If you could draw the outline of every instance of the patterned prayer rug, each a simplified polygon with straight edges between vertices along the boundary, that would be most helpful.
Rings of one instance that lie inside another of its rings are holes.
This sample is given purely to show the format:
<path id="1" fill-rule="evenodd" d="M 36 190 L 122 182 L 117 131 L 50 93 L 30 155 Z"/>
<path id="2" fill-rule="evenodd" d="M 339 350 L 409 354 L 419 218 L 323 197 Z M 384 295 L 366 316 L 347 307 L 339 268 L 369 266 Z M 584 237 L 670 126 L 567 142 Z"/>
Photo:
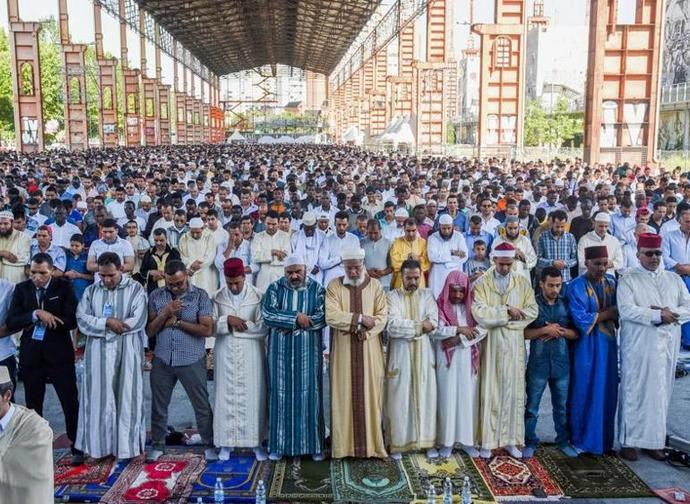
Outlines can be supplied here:
<path id="1" fill-rule="evenodd" d="M 658 489 L 652 489 L 653 493 L 660 497 L 664 501 L 670 504 L 685 504 L 690 503 L 690 493 L 682 489 L 677 487 L 672 488 Z"/>
<path id="2" fill-rule="evenodd" d="M 433 484 L 438 494 L 442 491 L 445 478 L 450 477 L 453 486 L 454 494 L 460 494 L 463 486 L 465 476 L 469 476 L 472 488 L 473 502 L 480 503 L 495 502 L 491 493 L 481 476 L 472 462 L 471 458 L 463 453 L 455 453 L 447 458 L 428 459 L 424 453 L 413 453 L 408 455 L 404 455 L 402 460 L 405 471 L 409 478 L 412 490 L 418 500 L 425 501 L 429 484 Z"/>
<path id="3" fill-rule="evenodd" d="M 105 482 L 112 470 L 116 460 L 114 457 L 107 457 L 100 459 L 87 459 L 85 463 L 80 466 L 72 467 L 71 462 L 72 458 L 71 454 L 65 454 L 54 464 L 54 482 L 55 486 L 66 484 L 85 484 L 92 483 L 99 484 Z"/>
<path id="4" fill-rule="evenodd" d="M 536 457 L 567 496 L 573 498 L 618 498 L 649 497 L 653 495 L 644 482 L 621 460 L 616 456 L 605 455 L 597 456 L 583 454 L 575 458 L 566 457 L 555 445 L 546 445 L 539 448 L 536 453 Z"/>
<path id="5" fill-rule="evenodd" d="M 143 456 L 137 457 L 130 462 L 117 481 L 104 496 L 102 502 L 106 504 L 139 504 L 145 502 L 165 502 L 171 504 L 181 504 L 187 501 L 192 489 L 192 484 L 203 471 L 205 463 L 203 457 L 198 455 L 186 454 L 188 455 L 165 455 L 155 462 L 147 463 Z"/>
<path id="6" fill-rule="evenodd" d="M 223 483 L 224 493 L 229 502 L 255 502 L 255 493 L 259 480 L 263 480 L 267 491 L 270 483 L 271 471 L 271 465 L 268 461 L 264 462 L 257 462 L 253 453 L 249 452 L 245 455 L 231 455 L 230 459 L 226 461 L 209 462 L 203 471 L 194 481 L 188 502 L 196 502 L 198 497 L 201 497 L 203 502 L 214 502 L 213 495 L 216 478 L 220 477 Z"/>
<path id="7" fill-rule="evenodd" d="M 547 472 L 535 458 L 518 460 L 511 457 L 505 452 L 501 450 L 494 450 L 494 456 L 490 459 L 476 458 L 472 460 L 484 479 L 490 490 L 497 500 L 525 500 L 562 497 L 563 493 L 556 483 L 552 480 Z"/>
<path id="8" fill-rule="evenodd" d="M 55 486 L 55 500 L 61 502 L 70 502 L 97 503 L 102 501 L 104 495 L 108 492 L 118 479 L 129 462 L 118 462 L 111 473 L 104 482 L 98 484 L 92 483 L 64 485 Z"/>
<path id="9" fill-rule="evenodd" d="M 320 502 L 324 501 L 331 502 L 333 498 L 330 474 L 330 464 L 326 462 L 315 462 L 306 456 L 301 458 L 284 459 L 276 463 L 273 474 L 273 478 L 270 487 L 269 498 L 276 501 L 303 502 Z"/>
<path id="10" fill-rule="evenodd" d="M 334 502 L 361 503 L 409 503 L 413 498 L 412 490 L 401 462 L 397 462 L 389 459 L 342 459 L 331 461 L 331 478 Z"/>

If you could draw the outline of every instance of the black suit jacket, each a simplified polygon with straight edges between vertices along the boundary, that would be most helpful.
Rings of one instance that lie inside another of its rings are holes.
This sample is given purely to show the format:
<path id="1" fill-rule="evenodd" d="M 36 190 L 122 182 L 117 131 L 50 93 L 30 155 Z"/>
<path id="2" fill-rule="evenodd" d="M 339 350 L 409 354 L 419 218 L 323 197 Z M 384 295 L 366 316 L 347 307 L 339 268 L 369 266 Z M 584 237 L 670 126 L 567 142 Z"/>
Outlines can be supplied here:
<path id="1" fill-rule="evenodd" d="M 43 309 L 56 316 L 64 322 L 54 329 L 46 328 L 44 337 L 42 341 L 32 339 L 35 324 L 32 320 L 33 311 L 39 308 L 35 287 L 31 280 L 27 280 L 16 285 L 11 302 L 6 322 L 7 328 L 10 333 L 22 331 L 20 346 L 20 355 L 24 365 L 29 365 L 42 356 L 50 363 L 61 364 L 74 364 L 74 355 L 70 331 L 77 327 L 76 318 L 77 301 L 71 284 L 66 280 L 59 278 L 52 278 L 45 294 Z"/>

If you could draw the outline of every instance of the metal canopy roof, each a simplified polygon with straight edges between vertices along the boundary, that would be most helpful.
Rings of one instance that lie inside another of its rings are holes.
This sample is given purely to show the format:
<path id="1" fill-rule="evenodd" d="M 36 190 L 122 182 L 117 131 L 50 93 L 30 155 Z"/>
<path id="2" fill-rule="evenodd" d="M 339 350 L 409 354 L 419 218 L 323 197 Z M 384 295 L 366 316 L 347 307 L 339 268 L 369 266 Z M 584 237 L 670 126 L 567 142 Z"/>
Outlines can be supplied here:
<path id="1" fill-rule="evenodd" d="M 335 67 L 382 0 L 136 0 L 139 6 L 155 18 L 157 22 L 196 56 L 201 62 L 218 75 L 222 75 L 269 64 L 284 64 L 328 75 Z"/>

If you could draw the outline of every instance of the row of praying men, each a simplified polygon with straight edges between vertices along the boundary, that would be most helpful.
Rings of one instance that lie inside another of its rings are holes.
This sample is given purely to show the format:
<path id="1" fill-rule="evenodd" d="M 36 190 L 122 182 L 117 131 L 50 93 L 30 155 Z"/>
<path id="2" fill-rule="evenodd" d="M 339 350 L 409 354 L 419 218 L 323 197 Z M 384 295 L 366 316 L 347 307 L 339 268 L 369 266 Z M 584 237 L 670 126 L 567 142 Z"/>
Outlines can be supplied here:
<path id="1" fill-rule="evenodd" d="M 142 285 L 122 275 L 118 254 L 106 252 L 97 259 L 101 281 L 88 287 L 76 310 L 76 323 L 87 337 L 84 384 L 81 389 L 76 436 L 71 437 L 77 454 L 130 458 L 144 451 L 145 431 L 142 357 L 146 336 L 156 339 L 151 377 L 153 450 L 147 456 L 154 461 L 164 453 L 163 437 L 172 387 L 181 380 L 192 402 L 207 458 L 227 458 L 234 449 L 253 448 L 258 459 L 305 455 L 323 459 L 329 434 L 331 457 L 399 457 L 408 450 L 427 450 L 428 457 L 448 456 L 457 445 L 472 456 L 490 457 L 493 449 L 504 448 L 514 457 L 531 457 L 538 442 L 535 429 L 540 400 L 548 383 L 551 393 L 557 444 L 567 456 L 611 451 L 614 444 L 614 419 L 618 408 L 620 440 L 625 458 L 637 458 L 637 447 L 660 459 L 682 323 L 690 320 L 690 298 L 678 275 L 660 268 L 661 244 L 659 235 L 642 234 L 637 242 L 640 266 L 624 276 L 619 284 L 606 271 L 609 259 L 605 245 L 586 248 L 586 271 L 565 287 L 558 269 L 543 268 L 536 297 L 527 279 L 512 270 L 516 250 L 507 242 L 494 248 L 493 267 L 472 286 L 465 273 L 450 272 L 437 299 L 421 285 L 423 274 L 419 260 L 408 258 L 401 267 L 401 286 L 386 294 L 378 281 L 366 274 L 363 249 L 353 248 L 341 251 L 344 274 L 332 280 L 326 289 L 308 277 L 305 259 L 297 253 L 286 257 L 282 276 L 269 284 L 265 294 L 247 282 L 245 264 L 235 257 L 223 262 L 225 285 L 210 298 L 190 283 L 186 266 L 173 261 L 165 267 L 165 285 L 147 297 Z M 40 304 L 30 338 L 46 336 L 63 323 L 53 312 L 64 301 L 52 295 L 48 256 L 42 255 L 32 263 L 32 279 L 17 287 L 20 293 L 32 284 Z M 212 410 L 196 356 L 203 356 L 203 338 L 215 333 L 215 396 Z M 330 379 L 323 380 L 323 329 L 330 331 Z M 617 358 L 620 351 L 621 381 L 618 385 Z M 524 340 L 530 340 L 531 351 L 526 359 Z M 616 346 L 616 329 L 619 324 L 621 347 Z M 7 326 L 16 325 L 11 314 Z"/>

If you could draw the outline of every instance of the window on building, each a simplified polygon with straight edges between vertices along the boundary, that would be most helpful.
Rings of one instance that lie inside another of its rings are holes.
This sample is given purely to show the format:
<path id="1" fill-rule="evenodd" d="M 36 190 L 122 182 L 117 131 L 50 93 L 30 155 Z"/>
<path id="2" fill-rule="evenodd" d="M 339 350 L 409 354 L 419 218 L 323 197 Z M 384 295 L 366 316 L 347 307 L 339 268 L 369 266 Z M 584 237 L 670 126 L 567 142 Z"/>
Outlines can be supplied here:
<path id="1" fill-rule="evenodd" d="M 501 36 L 494 41 L 494 49 L 493 54 L 494 58 L 493 65 L 494 68 L 502 68 L 509 67 L 511 62 L 511 58 L 512 46 L 511 41 L 509 38 Z"/>

